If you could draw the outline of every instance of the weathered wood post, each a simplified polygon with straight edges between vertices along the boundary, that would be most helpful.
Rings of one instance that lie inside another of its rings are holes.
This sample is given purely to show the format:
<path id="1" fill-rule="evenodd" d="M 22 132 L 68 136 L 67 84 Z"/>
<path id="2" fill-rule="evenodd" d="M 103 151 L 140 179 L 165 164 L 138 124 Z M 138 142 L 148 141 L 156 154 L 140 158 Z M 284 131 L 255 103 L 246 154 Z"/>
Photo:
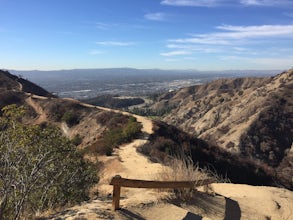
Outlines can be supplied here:
<path id="1" fill-rule="evenodd" d="M 113 185 L 113 196 L 112 207 L 114 211 L 120 209 L 120 195 L 121 187 L 140 188 L 175 188 L 173 189 L 182 188 L 193 188 L 199 186 L 201 186 L 213 183 L 215 181 L 212 179 L 206 179 L 195 181 L 157 181 L 143 180 L 129 179 L 123 178 L 119 175 L 117 175 L 112 178 L 110 185 Z"/>
<path id="2" fill-rule="evenodd" d="M 120 198 L 121 186 L 121 182 L 120 184 L 121 176 L 119 175 L 117 175 L 113 177 L 111 181 L 111 185 L 113 185 L 113 196 L 112 207 L 114 211 L 119 209 L 120 207 Z"/>

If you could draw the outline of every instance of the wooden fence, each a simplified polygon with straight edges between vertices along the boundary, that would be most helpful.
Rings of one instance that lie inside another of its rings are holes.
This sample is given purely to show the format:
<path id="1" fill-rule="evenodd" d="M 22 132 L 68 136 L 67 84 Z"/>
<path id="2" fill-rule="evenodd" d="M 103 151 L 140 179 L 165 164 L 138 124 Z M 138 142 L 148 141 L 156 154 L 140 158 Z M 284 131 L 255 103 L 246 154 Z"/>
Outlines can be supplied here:
<path id="1" fill-rule="evenodd" d="M 112 178 L 110 185 L 113 185 L 113 199 L 112 204 L 113 210 L 116 210 L 120 208 L 120 197 L 121 187 L 138 188 L 171 188 L 175 189 L 180 188 L 192 188 L 196 187 L 210 184 L 214 182 L 214 180 L 210 179 L 201 180 L 197 181 L 151 181 L 139 180 L 122 178 L 121 176 L 117 175 Z"/>

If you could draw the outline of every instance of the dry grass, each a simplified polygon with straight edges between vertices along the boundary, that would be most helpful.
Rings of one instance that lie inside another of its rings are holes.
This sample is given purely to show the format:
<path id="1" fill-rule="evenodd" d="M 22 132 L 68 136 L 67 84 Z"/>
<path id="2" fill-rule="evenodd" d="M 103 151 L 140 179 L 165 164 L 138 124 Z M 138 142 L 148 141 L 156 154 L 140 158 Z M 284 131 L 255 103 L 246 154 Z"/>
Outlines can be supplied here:
<path id="1" fill-rule="evenodd" d="M 221 178 L 216 174 L 207 168 L 203 169 L 198 166 L 194 164 L 193 160 L 189 157 L 182 154 L 181 155 L 175 156 L 168 165 L 168 167 L 165 167 L 162 172 L 157 178 L 161 181 L 189 181 L 194 182 L 194 187 L 192 188 L 172 189 L 170 197 L 173 198 L 180 199 L 187 202 L 190 198 L 194 197 L 197 191 L 196 186 L 200 181 L 208 179 L 214 179 L 214 183 L 215 182 L 223 181 L 223 178 Z M 205 187 L 205 191 L 213 190 L 208 185 L 203 187 Z"/>

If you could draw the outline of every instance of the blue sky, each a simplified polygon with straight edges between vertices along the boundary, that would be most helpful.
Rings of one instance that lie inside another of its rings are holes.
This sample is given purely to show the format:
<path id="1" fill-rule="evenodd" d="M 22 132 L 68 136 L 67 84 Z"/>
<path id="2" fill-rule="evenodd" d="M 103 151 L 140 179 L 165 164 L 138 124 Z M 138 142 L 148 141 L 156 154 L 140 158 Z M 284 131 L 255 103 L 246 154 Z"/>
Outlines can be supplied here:
<path id="1" fill-rule="evenodd" d="M 0 0 L 0 68 L 5 69 L 32 70 L 32 69 L 47 70 L 82 68 L 109 68 L 122 67 L 145 68 L 210 70 L 251 69 L 287 69 L 293 67 L 293 0 Z"/>

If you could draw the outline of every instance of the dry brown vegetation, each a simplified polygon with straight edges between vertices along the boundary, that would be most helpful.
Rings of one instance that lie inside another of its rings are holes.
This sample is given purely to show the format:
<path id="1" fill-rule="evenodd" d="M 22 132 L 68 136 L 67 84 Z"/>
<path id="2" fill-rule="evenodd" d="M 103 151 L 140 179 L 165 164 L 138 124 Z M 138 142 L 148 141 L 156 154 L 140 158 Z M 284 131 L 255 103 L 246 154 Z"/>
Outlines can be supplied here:
<path id="1" fill-rule="evenodd" d="M 212 179 L 216 182 L 222 181 L 216 174 L 205 168 L 205 169 L 201 168 L 193 161 L 191 157 L 184 155 L 184 153 L 180 154 L 172 157 L 172 158 L 167 164 L 168 166 L 163 168 L 162 172 L 156 178 L 161 181 L 187 181 L 194 182 L 194 188 L 187 188 L 175 189 L 167 190 L 173 192 L 168 196 L 173 199 L 175 198 L 184 201 L 188 201 L 194 197 L 197 193 L 196 186 L 199 183 L 204 180 Z"/>
<path id="2" fill-rule="evenodd" d="M 186 155 L 191 157 L 195 164 L 197 164 L 202 168 L 208 168 L 224 178 L 228 177 L 233 183 L 243 183 L 255 185 L 282 185 L 292 189 L 291 183 L 281 176 L 277 175 L 273 169 L 267 165 L 258 163 L 251 159 L 239 156 L 239 155 L 230 153 L 216 146 L 214 146 L 202 140 L 192 137 L 188 134 L 172 126 L 157 121 L 155 124 L 155 129 L 154 134 L 150 136 L 150 142 L 137 149 L 142 153 L 148 156 L 153 161 L 167 163 L 171 160 L 172 156 L 177 154 L 183 151 Z"/>
<path id="3" fill-rule="evenodd" d="M 293 94 L 293 70 L 290 70 L 274 77 L 257 78 L 222 79 L 203 85 L 186 88 L 160 96 L 152 107 L 151 111 L 162 111 L 171 107 L 174 109 L 166 115 L 164 115 L 163 120 L 168 123 L 176 126 L 193 135 L 208 142 L 213 143 L 231 152 L 240 153 L 264 162 L 272 166 L 276 166 L 282 160 L 285 150 L 290 148 L 293 140 L 292 115 L 293 109 L 293 99 L 291 94 Z"/>
<path id="4" fill-rule="evenodd" d="M 211 146 L 219 147 L 242 160 L 250 161 L 249 164 L 256 164 L 271 173 L 276 172 L 273 176 L 278 176 L 278 180 L 282 179 L 282 184 L 288 186 L 288 183 L 292 188 L 293 182 L 285 172 L 285 164 L 289 167 L 293 160 L 288 153 L 292 145 L 293 139 L 293 70 L 292 69 L 274 77 L 258 78 L 222 79 L 204 85 L 194 86 L 165 94 L 157 98 L 157 102 L 152 107 L 151 111 L 162 111 L 167 108 L 177 106 L 161 118 L 167 123 L 180 128 L 189 134 L 205 141 L 206 145 Z M 158 140 L 160 147 L 155 146 L 156 149 L 164 148 L 168 153 L 169 149 L 163 146 L 171 142 L 161 137 Z M 216 152 L 223 152 L 215 148 L 213 151 L 216 158 L 222 157 Z M 162 151 L 151 150 L 159 157 L 162 158 Z M 211 160 L 205 156 L 202 155 L 204 159 Z M 232 162 L 236 166 L 238 166 L 236 162 Z M 208 148 L 203 151 L 210 151 Z"/>
<path id="5" fill-rule="evenodd" d="M 0 70 L 0 91 L 2 90 L 6 91 L 9 90 L 16 91 L 20 91 L 37 95 L 48 97 L 54 97 L 53 95 L 44 89 L 37 85 L 29 81 L 24 79 L 20 76 L 16 76 L 11 74 L 7 71 L 4 71 Z"/>

